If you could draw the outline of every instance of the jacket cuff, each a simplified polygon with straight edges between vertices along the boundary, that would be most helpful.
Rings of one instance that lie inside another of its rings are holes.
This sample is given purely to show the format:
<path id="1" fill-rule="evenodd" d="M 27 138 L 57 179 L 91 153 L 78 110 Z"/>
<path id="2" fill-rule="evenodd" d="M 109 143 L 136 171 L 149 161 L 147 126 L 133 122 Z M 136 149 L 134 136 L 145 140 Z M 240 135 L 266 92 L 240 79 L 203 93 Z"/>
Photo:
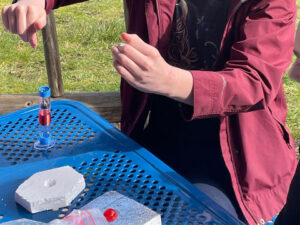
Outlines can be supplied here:
<path id="1" fill-rule="evenodd" d="M 222 76 L 217 74 L 217 72 L 203 71 L 190 71 L 192 75 L 193 79 L 194 107 L 183 107 L 184 112 L 183 114 L 187 120 L 192 120 L 198 118 L 203 118 L 210 117 L 222 114 L 222 108 L 221 103 L 222 93 L 226 85 L 226 81 L 222 77 Z"/>
<path id="2" fill-rule="evenodd" d="M 45 0 L 45 9 L 47 14 L 49 14 L 54 7 L 55 1 L 56 0 Z"/>

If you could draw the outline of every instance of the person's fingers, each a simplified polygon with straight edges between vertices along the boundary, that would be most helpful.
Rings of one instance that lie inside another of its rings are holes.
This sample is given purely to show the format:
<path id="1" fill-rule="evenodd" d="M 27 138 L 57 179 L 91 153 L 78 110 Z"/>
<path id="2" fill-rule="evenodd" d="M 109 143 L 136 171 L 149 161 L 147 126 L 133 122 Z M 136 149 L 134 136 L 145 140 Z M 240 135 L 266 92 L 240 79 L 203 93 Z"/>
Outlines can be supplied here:
<path id="1" fill-rule="evenodd" d="M 26 32 L 23 34 L 18 36 L 25 42 L 28 42 L 27 33 Z"/>
<path id="2" fill-rule="evenodd" d="M 124 31 L 121 35 L 122 39 L 126 42 L 130 42 L 131 38 L 131 34 L 129 34 L 125 32 Z"/>
<path id="3" fill-rule="evenodd" d="M 26 29 L 26 15 L 27 11 L 26 11 L 25 7 L 19 6 L 15 8 L 15 14 L 17 19 L 16 22 L 16 26 L 17 34 L 18 34 L 24 38 L 21 39 L 28 37 L 25 35 Z"/>
<path id="4" fill-rule="evenodd" d="M 147 59 L 147 56 L 146 56 L 135 49 L 135 48 L 128 44 L 122 43 L 117 46 L 117 47 L 120 53 L 124 54 L 125 55 L 134 62 L 143 70 L 149 70 L 150 67 L 149 62 Z"/>
<path id="5" fill-rule="evenodd" d="M 135 78 L 135 79 L 140 80 L 141 78 L 142 71 L 140 67 L 133 61 L 125 55 L 120 52 L 117 47 L 113 46 L 112 49 L 111 48 L 115 60 L 129 71 Z"/>
<path id="6" fill-rule="evenodd" d="M 16 24 L 15 19 L 16 21 L 15 15 L 13 11 L 14 10 L 13 7 L 9 7 L 9 9 L 7 11 L 8 15 L 9 27 L 10 32 L 16 34 Z"/>
<path id="7" fill-rule="evenodd" d="M 9 26 L 8 13 L 7 15 L 8 11 L 8 6 L 6 6 L 2 8 L 2 20 L 4 25 L 7 30 L 9 30 Z"/>
<path id="8" fill-rule="evenodd" d="M 116 60 L 114 60 L 113 65 L 116 70 L 121 76 L 124 79 L 132 85 L 135 86 L 133 85 L 135 81 L 135 80 L 133 75 L 123 66 Z"/>
<path id="9" fill-rule="evenodd" d="M 28 28 L 27 35 L 27 39 L 30 44 L 33 48 L 36 48 L 37 46 L 37 39 L 36 30 L 34 26 L 32 24 L 32 26 Z"/>
<path id="10" fill-rule="evenodd" d="M 153 53 L 155 56 L 158 52 L 154 47 L 144 42 L 138 35 L 134 34 L 122 33 L 122 38 L 126 43 L 130 45 L 138 51 L 145 55 L 151 55 L 152 57 Z"/>
<path id="11" fill-rule="evenodd" d="M 42 29 L 46 24 L 46 14 L 45 9 L 34 6 L 26 6 L 15 4 L 17 5 L 12 5 L 3 7 L 2 12 L 2 19 L 5 27 L 11 32 L 19 35 L 23 41 L 29 41 L 32 47 L 37 47 L 37 40 L 36 31 Z"/>
<path id="12" fill-rule="evenodd" d="M 32 7 L 28 7 L 26 18 L 27 24 L 27 38 L 31 46 L 34 48 L 37 46 L 37 39 L 35 23 L 40 19 L 41 15 L 44 15 L 40 12 L 37 12 L 35 8 Z"/>

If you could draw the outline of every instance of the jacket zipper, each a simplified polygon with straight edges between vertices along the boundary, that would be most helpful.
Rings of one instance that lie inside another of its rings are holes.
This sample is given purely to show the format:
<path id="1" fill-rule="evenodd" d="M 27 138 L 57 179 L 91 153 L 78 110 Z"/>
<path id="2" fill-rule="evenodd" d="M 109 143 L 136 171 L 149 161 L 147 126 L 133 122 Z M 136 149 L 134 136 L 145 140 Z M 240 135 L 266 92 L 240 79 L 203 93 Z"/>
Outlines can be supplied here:
<path id="1" fill-rule="evenodd" d="M 238 188 L 241 198 L 242 196 L 241 200 L 245 208 L 248 212 L 249 214 L 255 222 L 255 223 L 260 224 L 260 222 L 258 222 L 254 214 L 248 207 L 245 203 L 243 197 L 243 195 L 240 184 L 239 183 L 237 171 L 235 164 L 234 155 L 230 140 L 229 135 L 230 134 L 229 127 L 229 122 L 228 117 L 225 117 L 226 125 L 226 130 L 228 138 L 227 137 L 228 145 L 229 149 L 233 164 L 234 174 L 235 172 L 236 179 L 238 182 Z M 232 24 L 232 21 L 236 13 L 243 3 L 244 3 L 248 0 L 240 0 L 234 8 L 228 19 L 222 40 L 220 48 L 220 51 L 223 47 L 224 41 L 224 36 L 228 33 L 229 29 L 229 25 Z"/>
<path id="2" fill-rule="evenodd" d="M 233 167 L 237 182 L 238 182 L 238 188 L 241 198 L 241 200 L 244 206 L 252 218 L 258 225 L 260 224 L 256 219 L 253 212 L 251 211 L 245 203 L 243 197 L 243 192 L 242 192 L 240 183 L 239 183 L 237 170 L 235 166 L 235 162 L 233 150 L 231 143 L 231 141 L 229 137 L 232 135 L 230 135 L 229 126 L 229 122 L 228 117 L 225 117 L 226 125 L 227 138 L 228 146 L 229 149 Z"/>

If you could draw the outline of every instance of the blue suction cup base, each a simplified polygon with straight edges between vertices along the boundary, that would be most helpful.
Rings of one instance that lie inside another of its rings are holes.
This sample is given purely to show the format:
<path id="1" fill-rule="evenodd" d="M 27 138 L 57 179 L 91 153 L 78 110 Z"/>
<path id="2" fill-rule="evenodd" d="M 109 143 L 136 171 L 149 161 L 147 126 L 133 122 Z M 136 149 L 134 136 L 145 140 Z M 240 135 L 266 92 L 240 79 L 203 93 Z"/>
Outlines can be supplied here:
<path id="1" fill-rule="evenodd" d="M 48 142 L 50 143 L 44 144 L 39 141 L 41 140 L 36 141 L 34 144 L 34 149 L 41 150 L 46 150 L 51 148 L 55 146 L 55 141 L 56 140 L 52 139 Z"/>

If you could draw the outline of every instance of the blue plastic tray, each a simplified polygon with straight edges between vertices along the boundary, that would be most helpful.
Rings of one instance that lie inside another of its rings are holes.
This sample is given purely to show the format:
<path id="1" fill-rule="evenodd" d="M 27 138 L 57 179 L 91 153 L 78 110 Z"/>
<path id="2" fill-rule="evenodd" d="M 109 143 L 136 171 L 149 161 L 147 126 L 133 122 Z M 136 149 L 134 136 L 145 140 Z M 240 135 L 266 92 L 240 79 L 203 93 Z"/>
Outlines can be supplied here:
<path id="1" fill-rule="evenodd" d="M 242 223 L 234 218 L 218 205 L 153 155 L 126 136 L 104 119 L 80 103 L 72 101 L 53 101 L 52 106 L 52 130 L 57 143 L 53 149 L 44 152 L 34 150 L 33 145 L 38 135 L 38 110 L 37 106 L 22 110 L 0 117 L 0 223 L 7 221 L 24 217 L 40 221 L 47 222 L 53 219 L 63 217 L 69 213 L 75 208 L 80 208 L 106 191 L 115 190 L 153 209 L 162 215 L 163 224 L 190 225 L 233 225 Z M 14 202 L 14 192 L 20 184 L 34 173 L 44 170 L 69 165 L 85 176 L 87 186 L 83 192 L 75 199 L 69 207 L 33 214 L 31 214 Z"/>

